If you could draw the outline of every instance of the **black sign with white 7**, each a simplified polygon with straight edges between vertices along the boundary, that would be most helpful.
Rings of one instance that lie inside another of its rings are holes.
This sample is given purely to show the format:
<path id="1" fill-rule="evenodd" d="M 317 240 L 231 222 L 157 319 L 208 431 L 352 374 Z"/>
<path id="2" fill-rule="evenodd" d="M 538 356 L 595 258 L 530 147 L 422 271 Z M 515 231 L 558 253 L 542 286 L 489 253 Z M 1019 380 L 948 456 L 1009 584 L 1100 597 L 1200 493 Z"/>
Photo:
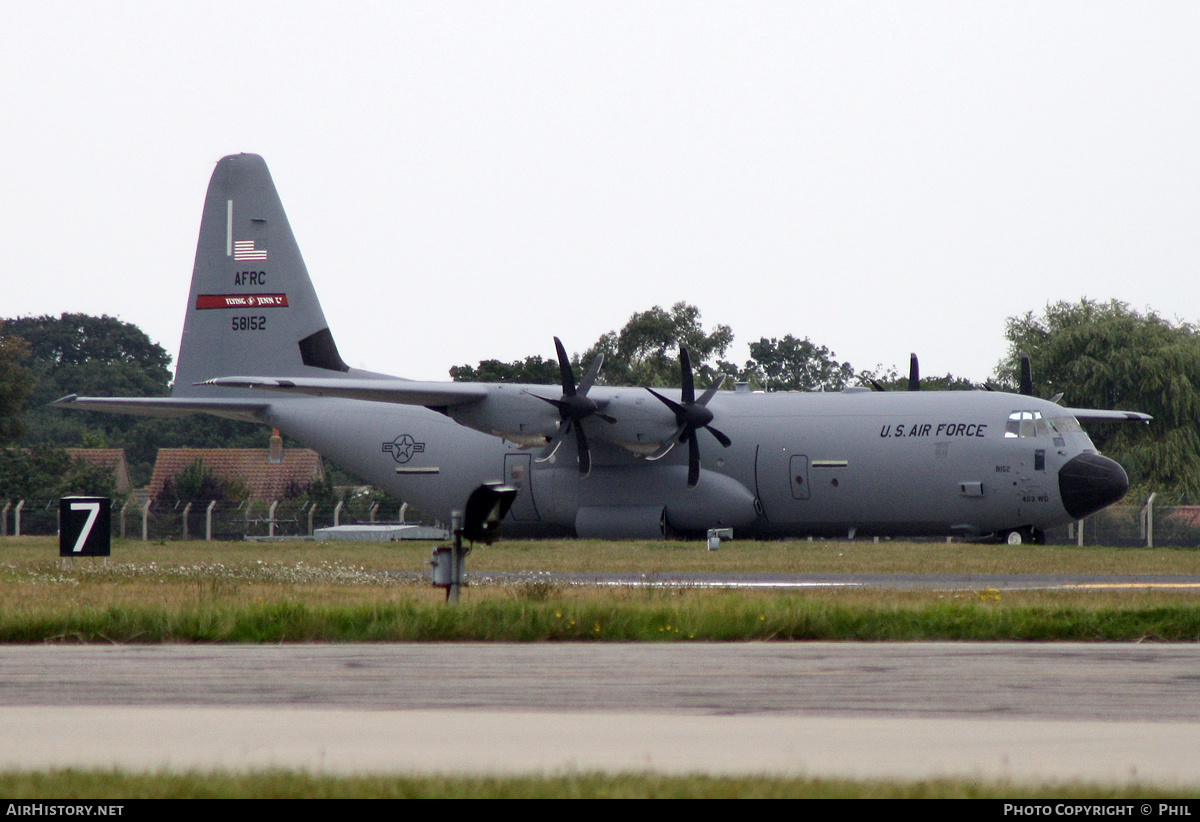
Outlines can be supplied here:
<path id="1" fill-rule="evenodd" d="M 107 498 L 74 496 L 61 498 L 59 515 L 60 547 L 60 557 L 75 556 L 109 556 L 111 539 L 111 500 Z"/>

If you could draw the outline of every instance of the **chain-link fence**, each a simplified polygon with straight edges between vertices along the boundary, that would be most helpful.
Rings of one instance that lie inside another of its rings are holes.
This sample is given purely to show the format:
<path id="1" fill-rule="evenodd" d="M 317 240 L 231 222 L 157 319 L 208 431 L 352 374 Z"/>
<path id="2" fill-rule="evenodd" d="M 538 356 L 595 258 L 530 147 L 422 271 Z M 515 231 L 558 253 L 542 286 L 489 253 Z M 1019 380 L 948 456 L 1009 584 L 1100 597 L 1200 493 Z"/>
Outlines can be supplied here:
<path id="1" fill-rule="evenodd" d="M 239 503 L 199 501 L 146 506 L 131 500 L 113 500 L 111 515 L 112 536 L 152 541 L 175 540 L 238 540 L 258 538 L 299 538 L 311 536 L 315 530 L 337 525 L 398 523 L 405 521 L 407 514 L 403 507 L 384 508 L 371 499 L 351 500 L 338 504 L 321 504 L 305 500 L 249 501 Z M 55 499 L 0 500 L 0 535 L 57 535 L 59 500 Z"/>
<path id="2" fill-rule="evenodd" d="M 113 500 L 112 536 L 153 541 L 190 539 L 237 540 L 252 538 L 294 538 L 311 536 L 316 529 L 340 525 L 413 521 L 402 507 L 383 508 L 370 498 L 360 498 L 337 505 L 304 500 L 252 501 L 237 503 L 200 501 L 147 507 L 132 500 Z M 1200 547 L 1200 506 L 1154 506 L 1152 498 L 1144 505 L 1114 505 L 1074 525 L 1046 532 L 1047 543 L 1118 546 Z M 55 499 L 0 500 L 0 535 L 57 535 L 59 500 Z"/>
<path id="3" fill-rule="evenodd" d="M 1055 533 L 1047 535 L 1047 542 L 1126 547 L 1143 546 L 1200 548 L 1200 506 L 1154 506 L 1152 500 L 1142 505 L 1115 505 L 1101 511 L 1070 528 L 1057 529 Z"/>

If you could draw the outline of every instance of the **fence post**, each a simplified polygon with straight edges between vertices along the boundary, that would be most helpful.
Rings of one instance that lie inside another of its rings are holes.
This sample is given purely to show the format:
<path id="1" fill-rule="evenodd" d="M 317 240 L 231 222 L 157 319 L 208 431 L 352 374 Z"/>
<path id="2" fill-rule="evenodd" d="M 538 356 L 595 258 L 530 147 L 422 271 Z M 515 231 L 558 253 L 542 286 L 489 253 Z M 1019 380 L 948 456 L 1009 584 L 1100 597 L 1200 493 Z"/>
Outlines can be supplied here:
<path id="1" fill-rule="evenodd" d="M 206 524 L 205 528 L 206 538 L 205 536 L 206 541 L 212 541 L 212 512 L 217 502 L 214 498 L 208 505 L 206 511 Z"/>
<path id="2" fill-rule="evenodd" d="M 315 510 L 318 504 L 314 501 L 310 505 L 307 516 L 307 535 L 311 537 L 315 531 L 313 526 Z"/>
<path id="3" fill-rule="evenodd" d="M 334 526 L 337 527 L 340 525 L 340 514 L 344 505 L 344 500 L 339 500 L 334 512 Z"/>
<path id="4" fill-rule="evenodd" d="M 21 514 L 25 503 L 24 499 L 18 501 L 14 514 L 14 536 L 19 537 L 21 536 Z"/>
<path id="5" fill-rule="evenodd" d="M 148 514 L 151 503 L 148 498 L 142 509 L 142 542 L 148 541 Z"/>
<path id="6" fill-rule="evenodd" d="M 270 505 L 268 511 L 268 537 L 275 537 L 275 514 L 278 503 L 278 500 L 273 500 Z"/>
<path id="7" fill-rule="evenodd" d="M 189 531 L 188 518 L 193 505 L 193 501 L 189 501 L 185 507 L 182 516 L 183 521 L 182 524 L 182 539 L 186 542 L 189 538 Z"/>
<path id="8" fill-rule="evenodd" d="M 0 514 L 0 536 L 8 536 L 7 525 L 8 513 L 12 504 L 11 500 L 5 500 L 5 504 L 2 511 Z"/>
<path id="9" fill-rule="evenodd" d="M 1079 520 L 1077 524 L 1077 546 L 1082 547 L 1084 544 L 1084 524 L 1085 520 Z"/>
<path id="10" fill-rule="evenodd" d="M 1142 535 L 1146 541 L 1146 545 L 1149 549 L 1154 547 L 1153 531 L 1153 502 L 1156 496 L 1156 492 L 1150 494 L 1146 502 L 1141 511 L 1140 522 L 1142 530 Z"/>

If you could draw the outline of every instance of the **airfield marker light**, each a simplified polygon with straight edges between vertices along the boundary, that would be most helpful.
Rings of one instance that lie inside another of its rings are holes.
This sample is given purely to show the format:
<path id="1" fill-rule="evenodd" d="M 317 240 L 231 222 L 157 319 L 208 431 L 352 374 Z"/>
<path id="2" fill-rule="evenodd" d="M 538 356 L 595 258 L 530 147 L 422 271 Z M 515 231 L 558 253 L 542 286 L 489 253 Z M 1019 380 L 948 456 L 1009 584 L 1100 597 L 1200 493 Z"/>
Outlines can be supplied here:
<path id="1" fill-rule="evenodd" d="M 708 550 L 713 551 L 719 550 L 721 539 L 733 539 L 733 530 L 730 528 L 716 528 L 707 530 Z"/>
<path id="2" fill-rule="evenodd" d="M 511 506 L 517 492 L 516 488 L 500 482 L 489 482 L 481 485 L 472 492 L 467 501 L 461 530 L 462 536 L 471 541 L 489 544 L 498 538 L 501 522 Z"/>
<path id="3" fill-rule="evenodd" d="M 490 544 L 498 538 L 501 522 L 510 509 L 517 492 L 516 488 L 500 482 L 490 482 L 481 485 L 472 492 L 463 511 L 453 511 L 451 515 L 452 546 L 440 546 L 435 548 L 430 562 L 432 585 L 446 588 L 446 602 L 457 602 L 464 582 L 465 558 L 472 548 L 463 546 L 464 537 L 472 543 L 479 542 Z"/>

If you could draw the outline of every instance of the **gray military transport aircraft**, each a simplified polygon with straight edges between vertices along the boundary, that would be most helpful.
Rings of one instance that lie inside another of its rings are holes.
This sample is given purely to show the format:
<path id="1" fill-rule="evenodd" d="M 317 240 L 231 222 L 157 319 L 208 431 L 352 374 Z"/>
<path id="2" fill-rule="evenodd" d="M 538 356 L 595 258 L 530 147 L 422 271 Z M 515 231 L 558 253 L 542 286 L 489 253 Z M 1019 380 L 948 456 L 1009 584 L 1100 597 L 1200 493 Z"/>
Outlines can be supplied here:
<path id="1" fill-rule="evenodd" d="M 260 156 L 243 154 L 220 159 L 208 187 L 172 395 L 168 398 L 63 397 L 57 407 L 163 416 L 202 413 L 271 425 L 421 510 L 447 519 L 482 481 L 501 479 L 519 488 L 504 529 L 513 534 L 643 539 L 732 527 L 737 536 L 947 535 L 1039 542 L 1044 530 L 1086 517 L 1123 497 L 1129 485 L 1123 467 L 1098 452 L 1078 421 L 1149 420 L 1144 413 L 1072 409 L 1024 394 L 981 391 L 776 393 L 706 390 L 697 398 L 687 351 L 681 350 L 682 389 L 596 386 L 599 356 L 576 384 L 561 341 L 554 338 L 563 382 L 558 386 L 411 381 L 348 367 L 339 354 L 266 164 Z"/>

